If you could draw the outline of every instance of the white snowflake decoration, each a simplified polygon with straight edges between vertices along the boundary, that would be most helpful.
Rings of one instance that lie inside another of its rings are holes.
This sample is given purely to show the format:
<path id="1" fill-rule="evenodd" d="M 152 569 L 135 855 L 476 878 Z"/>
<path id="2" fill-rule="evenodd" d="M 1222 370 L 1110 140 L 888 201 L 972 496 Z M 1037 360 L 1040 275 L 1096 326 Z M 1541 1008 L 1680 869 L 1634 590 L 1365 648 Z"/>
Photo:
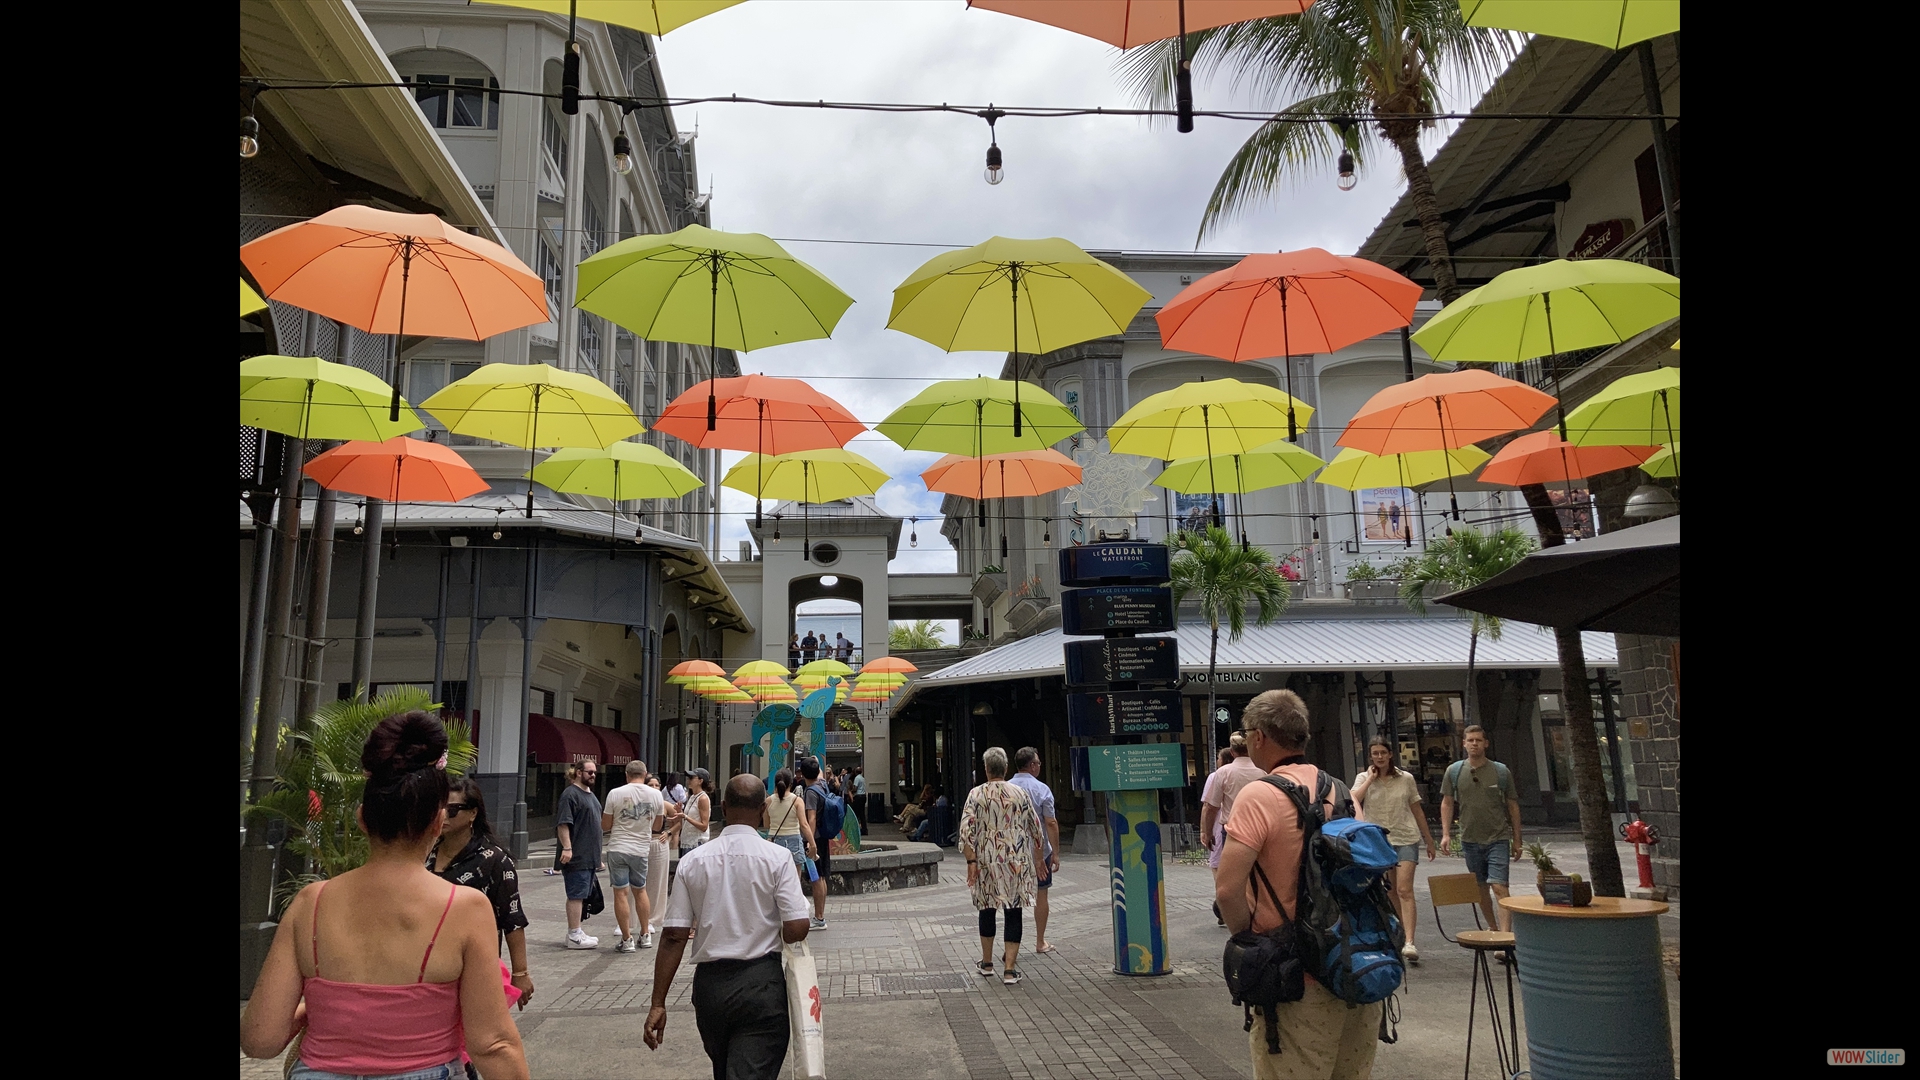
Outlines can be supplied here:
<path id="1" fill-rule="evenodd" d="M 1106 438 L 1096 440 L 1084 439 L 1071 455 L 1083 471 L 1081 483 L 1062 490 L 1062 497 L 1070 513 L 1085 522 L 1090 531 L 1084 536 L 1075 537 L 1075 541 L 1083 541 L 1103 528 L 1113 531 L 1129 526 L 1133 517 L 1155 498 L 1151 493 L 1151 478 L 1161 469 L 1158 461 L 1140 456 L 1112 453 Z"/>

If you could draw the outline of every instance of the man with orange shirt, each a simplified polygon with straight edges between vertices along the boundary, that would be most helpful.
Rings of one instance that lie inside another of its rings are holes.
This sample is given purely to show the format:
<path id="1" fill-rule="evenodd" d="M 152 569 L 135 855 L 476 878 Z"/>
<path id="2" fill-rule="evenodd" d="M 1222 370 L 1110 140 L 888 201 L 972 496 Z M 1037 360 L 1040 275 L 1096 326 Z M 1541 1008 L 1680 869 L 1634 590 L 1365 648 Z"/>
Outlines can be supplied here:
<path id="1" fill-rule="evenodd" d="M 1246 784 L 1237 794 L 1225 828 L 1227 837 L 1216 876 L 1216 900 L 1230 932 L 1266 932 L 1282 924 L 1282 917 L 1253 871 L 1257 863 L 1290 919 L 1294 914 L 1303 844 L 1298 812 L 1290 798 L 1274 785 L 1263 781 Z M 1303 1000 L 1276 1006 L 1281 1054 L 1269 1054 L 1263 1019 L 1251 1028 L 1249 1043 L 1255 1080 L 1364 1080 L 1371 1076 L 1381 1015 L 1379 1003 L 1351 1007 L 1307 975 Z M 1284 777 L 1311 792 L 1316 790 L 1320 771 L 1305 762 L 1304 750 L 1309 734 L 1307 711 L 1299 696 L 1289 690 L 1274 690 L 1258 695 L 1243 711 L 1248 756 L 1263 772 Z M 1334 809 L 1330 800 L 1323 810 L 1330 818 Z"/>

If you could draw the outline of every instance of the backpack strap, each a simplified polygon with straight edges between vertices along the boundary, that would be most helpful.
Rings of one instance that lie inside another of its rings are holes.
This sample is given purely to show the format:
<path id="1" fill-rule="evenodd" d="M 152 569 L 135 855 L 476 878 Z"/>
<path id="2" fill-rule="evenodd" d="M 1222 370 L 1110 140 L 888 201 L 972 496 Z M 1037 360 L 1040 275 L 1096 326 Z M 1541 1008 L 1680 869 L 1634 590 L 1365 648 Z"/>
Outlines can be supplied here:
<path id="1" fill-rule="evenodd" d="M 1510 771 L 1503 763 L 1495 762 L 1497 774 L 1497 783 L 1501 790 L 1504 801 L 1513 801 L 1514 797 Z"/>
<path id="2" fill-rule="evenodd" d="M 1457 802 L 1459 798 L 1459 792 L 1458 777 L 1464 765 L 1464 761 L 1455 761 L 1447 769 L 1443 786 L 1443 795 L 1452 798 Z"/>

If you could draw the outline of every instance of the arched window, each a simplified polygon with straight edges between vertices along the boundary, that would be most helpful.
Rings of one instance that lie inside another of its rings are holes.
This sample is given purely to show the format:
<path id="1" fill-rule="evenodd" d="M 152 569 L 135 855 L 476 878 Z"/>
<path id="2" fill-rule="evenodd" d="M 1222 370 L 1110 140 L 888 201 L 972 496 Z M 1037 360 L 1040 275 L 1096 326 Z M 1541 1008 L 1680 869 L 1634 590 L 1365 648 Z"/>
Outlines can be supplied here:
<path id="1" fill-rule="evenodd" d="M 499 83 L 485 66 L 466 54 L 444 49 L 417 49 L 394 55 L 392 62 L 404 81 L 413 85 L 416 100 L 429 123 L 437 128 L 498 130 L 500 109 Z"/>

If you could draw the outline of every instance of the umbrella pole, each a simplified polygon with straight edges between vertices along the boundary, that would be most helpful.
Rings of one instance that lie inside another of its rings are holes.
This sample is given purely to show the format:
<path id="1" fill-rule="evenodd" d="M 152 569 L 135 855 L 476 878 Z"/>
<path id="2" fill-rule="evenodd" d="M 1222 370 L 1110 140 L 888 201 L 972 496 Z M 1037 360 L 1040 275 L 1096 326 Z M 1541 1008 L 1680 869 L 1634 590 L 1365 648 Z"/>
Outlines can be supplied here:
<path id="1" fill-rule="evenodd" d="M 1568 441 L 1568 431 L 1560 381 L 1559 365 L 1555 359 L 1557 355 L 1551 318 L 1551 310 L 1550 293 L 1542 293 L 1543 306 L 1549 339 L 1549 352 L 1547 362 L 1552 365 L 1559 436 L 1563 442 Z"/>
<path id="2" fill-rule="evenodd" d="M 399 327 L 395 337 L 395 354 L 392 371 L 393 378 L 389 420 L 396 423 L 399 419 L 399 412 L 401 401 L 399 382 L 400 351 L 403 343 L 405 312 L 413 242 L 413 237 L 402 237 L 403 283 L 399 317 Z"/>
<path id="3" fill-rule="evenodd" d="M 535 466 L 538 412 L 541 393 L 541 388 L 537 383 L 534 387 L 533 407 L 528 439 L 529 459 L 529 484 L 526 495 L 525 516 L 530 519 L 533 515 L 533 492 L 534 482 L 531 474 Z"/>
<path id="4" fill-rule="evenodd" d="M 1448 449 L 1444 423 L 1444 414 L 1440 397 L 1436 395 L 1434 399 L 1441 437 L 1441 446 L 1443 461 L 1447 461 L 1446 473 L 1448 482 L 1452 520 L 1459 521 L 1460 516 L 1454 484 L 1454 475 L 1450 466 L 1451 462 L 1445 456 Z M 1453 534 L 1450 525 L 1447 530 L 1449 536 Z"/>
<path id="5" fill-rule="evenodd" d="M 717 307 L 719 256 L 717 252 L 713 255 L 710 268 L 711 280 L 710 325 L 710 363 L 709 396 L 707 419 L 707 430 L 711 432 L 717 429 L 717 405 L 715 391 L 715 380 L 717 376 Z"/>
<path id="6" fill-rule="evenodd" d="M 1243 553 L 1247 552 L 1250 547 L 1244 526 L 1244 503 L 1245 489 L 1241 469 L 1241 455 L 1233 455 L 1236 476 L 1237 520 Z"/>
<path id="7" fill-rule="evenodd" d="M 808 489 L 808 462 L 802 459 L 803 471 L 802 500 L 803 512 L 803 546 L 802 553 L 803 561 L 810 561 L 810 503 L 807 498 L 811 493 Z"/>
<path id="8" fill-rule="evenodd" d="M 762 507 L 764 492 L 764 471 L 765 399 L 757 399 L 757 441 L 758 449 L 756 453 L 756 508 L 755 527 L 759 528 L 763 526 Z M 713 417 L 710 411 L 710 431 Z"/>
<path id="9" fill-rule="evenodd" d="M 1283 362 L 1287 378 L 1289 442 L 1299 443 L 1295 416 L 1292 379 L 1290 344 L 1290 327 L 1287 314 L 1287 283 L 1284 277 L 1279 279 L 1283 330 L 1283 350 L 1286 354 Z"/>
<path id="10" fill-rule="evenodd" d="M 1405 540 L 1405 548 L 1412 548 L 1410 527 L 1411 519 L 1411 511 L 1408 507 L 1403 513 L 1403 536 Z M 1407 490 L 1405 471 L 1404 454 L 1395 454 L 1396 462 L 1402 492 Z M 1448 463 L 1442 467 L 1450 467 L 1450 462 L 1445 456 L 1446 450 L 1442 449 L 1443 461 Z"/>
<path id="11" fill-rule="evenodd" d="M 1003 562 L 1003 566 L 1009 555 L 1009 546 L 1007 532 L 1007 495 L 1005 481 L 1005 459 L 999 461 L 1001 487 L 999 494 L 1002 510 L 1002 525 L 1000 539 L 1001 558 Z"/>
<path id="12" fill-rule="evenodd" d="M 1202 404 L 1203 428 L 1208 465 L 1211 505 L 1212 524 L 1216 527 L 1221 526 L 1221 517 L 1217 482 L 1215 477 L 1213 456 L 1211 452 L 1209 413 L 1209 407 Z"/>
<path id="13" fill-rule="evenodd" d="M 976 401 L 976 446 L 977 500 L 977 512 L 978 528 L 985 530 L 987 526 L 987 512 L 984 493 L 984 476 L 985 470 L 982 452 L 982 435 L 984 400 Z M 1017 406 L 1014 416 L 1018 417 Z"/>
<path id="14" fill-rule="evenodd" d="M 1014 382 L 1013 434 L 1016 440 L 1022 436 L 1022 420 L 1019 397 L 1020 387 L 1020 363 L 1018 357 L 1018 289 L 1019 267 L 1016 262 L 1009 265 L 1012 294 L 1013 337 L 1013 348 L 1009 356 L 1013 360 Z"/>
<path id="15" fill-rule="evenodd" d="M 1178 64 L 1176 71 L 1176 82 L 1177 132 L 1190 133 L 1193 129 L 1193 101 L 1191 83 L 1190 62 L 1187 55 L 1187 45 L 1185 15 L 1185 0 L 1178 0 L 1179 43 Z"/>
<path id="16" fill-rule="evenodd" d="M 611 513 L 609 557 L 610 562 L 616 558 L 617 535 L 619 523 L 619 499 L 620 487 L 618 478 L 620 466 L 620 461 L 616 458 L 613 463 L 614 469 L 614 476 L 613 495 Z"/>

